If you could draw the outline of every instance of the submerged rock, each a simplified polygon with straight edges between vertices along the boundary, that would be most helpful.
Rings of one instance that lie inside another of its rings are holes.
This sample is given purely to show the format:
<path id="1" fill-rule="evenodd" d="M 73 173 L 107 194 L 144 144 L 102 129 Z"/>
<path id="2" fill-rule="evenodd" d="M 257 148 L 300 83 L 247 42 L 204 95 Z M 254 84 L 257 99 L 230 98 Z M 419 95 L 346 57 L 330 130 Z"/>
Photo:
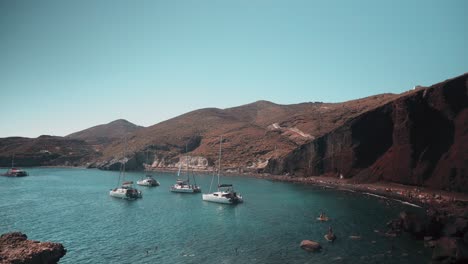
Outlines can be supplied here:
<path id="1" fill-rule="evenodd" d="M 66 254 L 66 250 L 61 243 L 44 242 L 28 240 L 26 235 L 20 232 L 12 232 L 0 236 L 0 263 L 5 264 L 15 263 L 16 264 L 49 264 L 56 263 Z"/>
<path id="2" fill-rule="evenodd" d="M 305 250 L 311 252 L 316 252 L 322 249 L 321 245 L 317 242 L 309 240 L 304 240 L 300 243 L 300 247 Z"/>
<path id="3" fill-rule="evenodd" d="M 437 241 L 436 245 L 433 252 L 432 259 L 432 263 L 468 263 L 468 247 L 462 240 L 458 238 L 448 237 L 443 237 Z"/>

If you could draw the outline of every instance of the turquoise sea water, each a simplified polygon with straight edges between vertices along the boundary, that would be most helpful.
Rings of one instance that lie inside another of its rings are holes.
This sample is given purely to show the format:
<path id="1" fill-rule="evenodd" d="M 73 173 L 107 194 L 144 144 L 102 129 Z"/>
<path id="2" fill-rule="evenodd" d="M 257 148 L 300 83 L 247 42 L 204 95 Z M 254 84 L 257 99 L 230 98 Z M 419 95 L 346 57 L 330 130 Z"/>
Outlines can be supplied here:
<path id="1" fill-rule="evenodd" d="M 108 195 L 109 190 L 117 185 L 118 172 L 80 169 L 56 168 L 29 168 L 30 177 L 18 178 L 0 177 L 0 233 L 19 231 L 26 233 L 31 240 L 62 242 L 68 251 L 59 263 L 427 263 L 431 252 L 424 248 L 422 242 L 415 241 L 405 235 L 394 238 L 386 238 L 374 230 L 385 230 L 385 223 L 403 210 L 421 210 L 398 203 L 356 193 L 333 190 L 319 187 L 277 182 L 245 177 L 225 177 L 223 182 L 232 183 L 244 197 L 245 203 L 234 206 L 216 204 L 202 201 L 201 194 L 178 194 L 169 192 L 169 186 L 175 182 L 175 175 L 170 173 L 153 173 L 162 186 L 151 188 L 138 186 L 143 192 L 143 199 L 132 201 L 119 200 Z M 316 240 L 322 244 L 323 250 L 319 253 L 308 253 L 299 248 L 302 239 Z M 327 243 L 323 237 L 331 224 L 338 238 L 334 243 Z M 197 176 L 197 181 L 204 192 L 208 192 L 211 176 Z M 323 223 L 315 221 L 321 209 L 333 220 Z M 136 181 L 144 175 L 140 173 L 127 173 L 127 179 Z M 349 235 L 360 235 L 362 240 L 350 240 Z"/>

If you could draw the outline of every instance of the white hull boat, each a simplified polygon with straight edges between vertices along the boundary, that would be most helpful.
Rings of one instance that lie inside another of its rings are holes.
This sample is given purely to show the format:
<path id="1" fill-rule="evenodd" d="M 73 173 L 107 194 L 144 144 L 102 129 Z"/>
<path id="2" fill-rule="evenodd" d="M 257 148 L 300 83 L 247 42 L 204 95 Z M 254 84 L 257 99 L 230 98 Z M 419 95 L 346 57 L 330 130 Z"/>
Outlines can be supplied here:
<path id="1" fill-rule="evenodd" d="M 170 187 L 170 191 L 172 192 L 183 193 L 199 193 L 201 192 L 201 188 L 196 184 L 194 175 L 192 175 L 193 179 L 193 180 L 195 184 L 191 184 L 190 181 L 189 170 L 188 172 L 189 163 L 188 156 L 186 157 L 187 171 L 187 179 L 185 180 L 181 179 L 177 179 L 175 184 Z M 179 168 L 179 170 L 177 176 L 180 177 L 182 168 L 182 163 L 180 163 Z"/>
<path id="2" fill-rule="evenodd" d="M 142 198 L 142 192 L 136 189 L 131 186 L 132 182 L 126 182 L 120 187 L 110 190 L 109 195 L 113 197 L 123 199 L 130 200 L 134 200 L 140 198 Z"/>
<path id="3" fill-rule="evenodd" d="M 137 189 L 133 187 L 133 181 L 125 181 L 125 167 L 127 160 L 125 157 L 125 149 L 124 150 L 124 161 L 121 163 L 121 167 L 119 175 L 119 184 L 122 180 L 122 182 L 121 186 L 110 190 L 109 195 L 112 197 L 129 200 L 135 200 L 139 198 L 142 198 L 142 192 Z M 126 149 L 126 141 L 125 139 L 125 147 Z"/>
<path id="4" fill-rule="evenodd" d="M 203 201 L 213 202 L 217 203 L 228 204 L 233 204 L 242 203 L 243 201 L 242 196 L 238 195 L 234 193 L 226 192 L 213 192 L 215 193 L 203 194 L 202 193 L 202 197 Z"/>
<path id="5" fill-rule="evenodd" d="M 150 176 L 147 177 L 147 178 L 140 180 L 137 181 L 137 184 L 141 186 L 145 186 L 152 187 L 161 185 L 159 183 L 159 182 Z"/>
<path id="6" fill-rule="evenodd" d="M 191 185 L 186 181 L 178 180 L 176 184 L 172 185 L 170 189 L 171 192 L 188 193 L 199 193 L 201 192 L 201 188 L 199 186 L 195 185 Z"/>
<path id="7" fill-rule="evenodd" d="M 237 204 L 243 202 L 243 197 L 235 192 L 232 184 L 220 184 L 221 161 L 221 152 L 222 136 L 220 139 L 220 147 L 219 154 L 218 169 L 217 178 L 218 180 L 217 191 L 210 193 L 206 194 L 202 194 L 203 201 L 225 204 Z M 214 176 L 213 174 L 212 182 L 210 186 L 210 192 L 212 183 L 213 185 Z"/>

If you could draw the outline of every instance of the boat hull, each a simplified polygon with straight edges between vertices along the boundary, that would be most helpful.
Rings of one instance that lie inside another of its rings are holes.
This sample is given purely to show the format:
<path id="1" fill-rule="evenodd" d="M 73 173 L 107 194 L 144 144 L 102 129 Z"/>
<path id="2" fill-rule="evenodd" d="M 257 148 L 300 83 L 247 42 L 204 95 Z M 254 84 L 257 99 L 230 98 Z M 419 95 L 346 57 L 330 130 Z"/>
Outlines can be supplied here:
<path id="1" fill-rule="evenodd" d="M 187 188 L 177 188 L 171 187 L 170 191 L 172 192 L 183 193 L 200 193 L 201 191 L 201 189 L 197 188 L 199 189 Z"/>
<path id="2" fill-rule="evenodd" d="M 123 199 L 128 200 L 136 200 L 134 199 L 142 198 L 142 195 L 140 191 L 136 190 L 134 191 L 136 192 L 131 193 L 127 192 L 129 191 L 128 189 L 120 188 L 115 188 L 117 189 L 110 190 L 109 194 L 111 197 Z"/>
<path id="3" fill-rule="evenodd" d="M 137 181 L 137 185 L 144 186 L 153 187 L 158 186 L 160 185 L 158 181 L 153 181 L 143 180 L 139 180 L 141 181 Z"/>
<path id="4" fill-rule="evenodd" d="M 212 203 L 231 204 L 243 203 L 242 197 L 231 198 L 216 196 L 212 194 L 203 194 L 202 197 L 203 201 L 214 202 Z"/>

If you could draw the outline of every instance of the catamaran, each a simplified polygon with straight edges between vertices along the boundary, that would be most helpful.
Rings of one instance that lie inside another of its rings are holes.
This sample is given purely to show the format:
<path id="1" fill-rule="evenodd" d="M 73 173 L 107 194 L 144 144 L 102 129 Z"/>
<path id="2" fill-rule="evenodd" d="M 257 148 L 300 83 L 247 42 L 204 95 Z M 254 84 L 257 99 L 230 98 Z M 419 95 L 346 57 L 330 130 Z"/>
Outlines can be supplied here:
<path id="1" fill-rule="evenodd" d="M 24 170 L 17 168 L 14 167 L 14 156 L 13 154 L 12 160 L 12 164 L 10 169 L 8 169 L 6 173 L 0 174 L 1 176 L 14 177 L 21 177 L 28 176 L 28 173 Z"/>
<path id="2" fill-rule="evenodd" d="M 155 179 L 153 177 L 146 168 L 148 165 L 148 154 L 147 152 L 146 164 L 145 168 L 146 178 L 137 181 L 137 183 L 138 185 L 151 187 L 158 186 L 161 184 Z"/>
<path id="3" fill-rule="evenodd" d="M 187 179 L 180 179 L 180 177 L 182 166 L 182 162 L 180 162 L 179 167 L 178 173 L 177 175 L 179 179 L 177 179 L 175 184 L 171 186 L 170 190 L 171 192 L 188 193 L 197 193 L 201 192 L 201 189 L 196 183 L 194 175 L 192 175 L 194 183 L 195 184 L 190 184 L 190 175 L 188 170 L 189 158 L 190 157 L 186 156 L 186 161 L 187 169 L 186 173 L 187 175 Z"/>
<path id="4" fill-rule="evenodd" d="M 243 202 L 243 198 L 240 194 L 236 193 L 234 189 L 232 184 L 221 184 L 220 181 L 221 161 L 222 147 L 222 138 L 221 136 L 220 141 L 219 158 L 218 162 L 217 185 L 217 191 L 212 193 L 202 194 L 202 199 L 205 201 L 227 204 L 235 204 Z M 213 182 L 214 178 L 214 173 L 213 176 L 210 187 L 210 193 Z"/>
<path id="5" fill-rule="evenodd" d="M 124 151 L 124 160 L 122 161 L 120 170 L 118 184 L 121 180 L 122 181 L 122 185 L 111 190 L 110 189 L 109 195 L 113 197 L 118 198 L 129 200 L 134 200 L 140 198 L 142 198 L 142 192 L 137 189 L 133 187 L 133 181 L 124 181 L 125 177 L 125 167 L 127 160 L 125 156 L 125 150 Z M 126 149 L 126 141 L 125 143 L 125 147 Z"/>

